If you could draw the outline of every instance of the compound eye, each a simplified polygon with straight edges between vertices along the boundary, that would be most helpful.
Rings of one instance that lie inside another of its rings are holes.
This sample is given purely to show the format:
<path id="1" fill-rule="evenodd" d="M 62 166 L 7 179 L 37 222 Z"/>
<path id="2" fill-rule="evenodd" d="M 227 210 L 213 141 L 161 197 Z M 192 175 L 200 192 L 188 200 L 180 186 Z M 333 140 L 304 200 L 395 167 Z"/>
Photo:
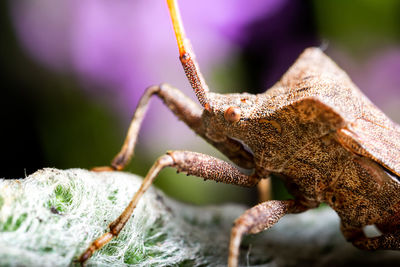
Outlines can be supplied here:
<path id="1" fill-rule="evenodd" d="M 237 107 L 230 107 L 225 111 L 224 116 L 225 120 L 229 122 L 234 123 L 239 121 L 241 117 L 241 110 Z"/>

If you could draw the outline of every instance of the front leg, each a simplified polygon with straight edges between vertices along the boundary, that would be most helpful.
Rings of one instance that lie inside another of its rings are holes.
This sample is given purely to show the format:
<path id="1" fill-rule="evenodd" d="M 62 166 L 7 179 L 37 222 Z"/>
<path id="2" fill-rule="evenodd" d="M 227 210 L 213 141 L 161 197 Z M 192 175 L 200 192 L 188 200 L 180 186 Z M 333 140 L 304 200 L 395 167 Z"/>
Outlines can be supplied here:
<path id="1" fill-rule="evenodd" d="M 180 172 L 184 172 L 188 174 L 228 184 L 232 184 L 249 187 L 258 184 L 259 178 L 253 175 L 246 175 L 242 173 L 234 166 L 222 160 L 203 154 L 186 151 L 171 151 L 157 160 L 149 171 L 138 191 L 137 191 L 128 205 L 119 217 L 109 225 L 110 230 L 106 233 L 94 241 L 86 251 L 80 256 L 79 261 L 83 264 L 86 260 L 90 258 L 93 253 L 101 248 L 113 238 L 117 236 L 123 228 L 131 216 L 137 204 L 141 197 L 147 190 L 153 182 L 161 170 L 166 167 L 174 167 Z"/>
<path id="2" fill-rule="evenodd" d="M 100 167 L 94 168 L 95 171 L 112 170 L 122 170 L 129 162 L 133 155 L 135 146 L 142 122 L 147 110 L 151 96 L 155 95 L 161 98 L 166 105 L 174 114 L 194 131 L 219 150 L 236 164 L 244 168 L 250 169 L 254 167 L 253 156 L 243 148 L 243 145 L 236 141 L 228 138 L 222 142 L 215 142 L 211 140 L 206 136 L 204 126 L 202 122 L 202 117 L 203 109 L 182 93 L 181 91 L 166 84 L 163 84 L 159 86 L 152 86 L 147 89 L 140 100 L 137 107 L 130 125 L 126 138 L 120 151 L 114 158 L 111 163 L 111 167 Z"/>
<path id="3" fill-rule="evenodd" d="M 124 142 L 118 154 L 114 158 L 111 163 L 111 167 L 98 167 L 94 168 L 95 171 L 110 170 L 122 170 L 130 161 L 133 155 L 137 139 L 140 129 L 142 123 L 148 108 L 151 97 L 154 95 L 158 96 L 175 115 L 196 132 L 200 131 L 201 125 L 201 119 L 202 109 L 177 89 L 165 84 L 158 86 L 152 86 L 146 89 L 137 106 L 131 122 Z"/>
<path id="4" fill-rule="evenodd" d="M 255 234 L 271 227 L 282 217 L 286 214 L 302 212 L 308 209 L 308 207 L 301 203 L 294 200 L 284 200 L 286 201 L 271 200 L 259 204 L 248 210 L 236 220 L 232 229 L 231 233 L 229 249 L 228 266 L 231 267 L 237 267 L 238 265 L 239 249 L 243 234 Z"/>

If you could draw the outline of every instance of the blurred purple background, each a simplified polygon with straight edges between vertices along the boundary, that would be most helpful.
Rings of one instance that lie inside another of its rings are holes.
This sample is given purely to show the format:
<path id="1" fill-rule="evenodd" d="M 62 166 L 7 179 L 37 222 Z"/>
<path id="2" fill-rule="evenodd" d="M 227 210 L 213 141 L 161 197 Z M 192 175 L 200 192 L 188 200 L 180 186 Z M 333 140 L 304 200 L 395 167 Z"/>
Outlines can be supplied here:
<path id="1" fill-rule="evenodd" d="M 35 0 L 29 1 L 15 0 L 2 3 L 3 27 L 2 54 L 5 71 L 4 92 L 1 114 L 3 125 L 1 140 L 3 151 L 1 177 L 21 177 L 43 167 L 69 168 L 74 167 L 88 168 L 107 164 L 119 149 L 138 100 L 147 86 L 167 82 L 180 89 L 194 99 L 194 95 L 183 73 L 165 1 L 155 0 L 80 1 L 74 0 Z M 204 1 L 185 0 L 179 2 L 187 34 L 192 43 L 202 70 L 211 89 L 218 92 L 262 92 L 275 83 L 306 47 L 328 45 L 327 53 L 345 70 L 366 95 L 394 120 L 400 123 L 400 24 L 397 12 L 400 3 L 393 1 L 380 3 L 337 1 L 234 0 Z M 136 157 L 126 170 L 144 175 L 154 160 L 168 149 L 187 149 L 223 157 L 194 134 L 168 111 L 158 99 L 154 99 L 141 132 Z M 158 183 L 166 192 L 180 199 L 197 203 L 254 200 L 254 193 L 233 187 L 204 182 L 200 179 L 173 175 L 174 171 L 166 171 Z"/>

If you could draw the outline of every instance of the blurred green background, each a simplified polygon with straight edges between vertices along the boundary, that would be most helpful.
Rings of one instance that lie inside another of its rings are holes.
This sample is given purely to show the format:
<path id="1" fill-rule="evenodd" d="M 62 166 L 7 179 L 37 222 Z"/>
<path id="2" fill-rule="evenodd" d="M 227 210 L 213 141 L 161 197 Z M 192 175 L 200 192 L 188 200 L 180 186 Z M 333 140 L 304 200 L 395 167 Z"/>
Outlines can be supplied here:
<path id="1" fill-rule="evenodd" d="M 161 0 L 103 1 L 55 1 L 34 0 L 30 1 L 1 1 L 1 34 L 2 92 L 0 105 L 1 129 L 0 142 L 2 150 L 0 178 L 21 178 L 43 167 L 70 168 L 90 168 L 94 166 L 107 165 L 120 148 L 137 102 L 146 86 L 166 81 L 194 98 L 178 60 L 177 50 L 165 3 Z M 308 46 L 327 47 L 326 53 L 345 69 L 365 94 L 395 121 L 400 122 L 400 2 L 395 0 L 376 1 L 370 0 L 349 1 L 341 0 L 311 1 L 252 1 L 238 0 L 233 3 L 226 0 L 216 3 L 208 1 L 181 1 L 182 16 L 202 69 L 211 89 L 218 92 L 262 92 L 275 83 L 301 52 Z M 159 100 L 154 99 L 140 135 L 134 159 L 125 170 L 144 176 L 155 159 L 169 149 L 187 149 L 226 158 L 195 135 L 166 109 Z M 162 172 L 156 184 L 168 194 L 182 201 L 198 204 L 227 202 L 231 201 L 252 204 L 257 200 L 256 190 L 240 188 L 177 174 L 171 168 Z M 274 179 L 274 198 L 286 198 L 287 194 L 278 180 Z"/>

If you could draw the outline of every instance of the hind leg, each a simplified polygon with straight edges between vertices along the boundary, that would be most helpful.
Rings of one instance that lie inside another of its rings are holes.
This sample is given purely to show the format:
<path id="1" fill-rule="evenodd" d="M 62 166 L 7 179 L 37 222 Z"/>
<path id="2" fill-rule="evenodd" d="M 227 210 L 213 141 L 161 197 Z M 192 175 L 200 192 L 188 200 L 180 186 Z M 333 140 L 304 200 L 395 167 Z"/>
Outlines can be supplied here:
<path id="1" fill-rule="evenodd" d="M 239 249 L 241 241 L 243 235 L 248 234 L 253 234 L 258 233 L 273 226 L 278 220 L 286 214 L 302 212 L 308 209 L 308 207 L 293 200 L 280 201 L 276 200 L 271 200 L 257 205 L 247 211 L 236 220 L 232 229 L 231 233 L 229 249 L 228 266 L 230 267 L 234 267 L 238 266 Z"/>

